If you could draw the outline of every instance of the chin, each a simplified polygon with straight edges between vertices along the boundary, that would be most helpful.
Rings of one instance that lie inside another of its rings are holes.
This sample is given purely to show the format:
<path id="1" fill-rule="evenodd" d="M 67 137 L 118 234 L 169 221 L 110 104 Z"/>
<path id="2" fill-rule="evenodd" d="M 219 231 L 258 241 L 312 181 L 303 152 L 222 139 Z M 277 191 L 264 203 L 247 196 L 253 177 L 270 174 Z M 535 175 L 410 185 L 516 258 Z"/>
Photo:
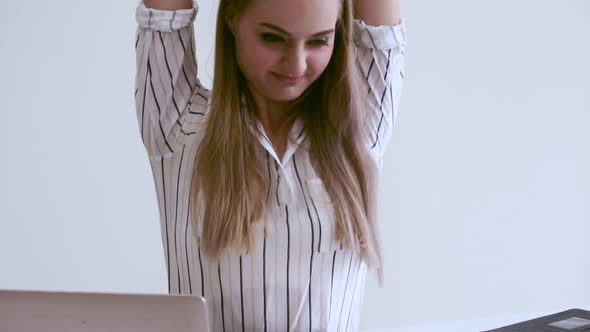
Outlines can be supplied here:
<path id="1" fill-rule="evenodd" d="M 295 94 L 282 94 L 274 96 L 271 96 L 270 99 L 279 102 L 290 102 L 297 99 L 298 98 L 303 94 L 301 93 L 297 93 Z"/>
<path id="2" fill-rule="evenodd" d="M 282 102 L 289 102 L 294 100 L 300 97 L 304 93 L 306 89 L 302 87 L 272 87 L 272 88 L 267 95 L 269 99 Z"/>

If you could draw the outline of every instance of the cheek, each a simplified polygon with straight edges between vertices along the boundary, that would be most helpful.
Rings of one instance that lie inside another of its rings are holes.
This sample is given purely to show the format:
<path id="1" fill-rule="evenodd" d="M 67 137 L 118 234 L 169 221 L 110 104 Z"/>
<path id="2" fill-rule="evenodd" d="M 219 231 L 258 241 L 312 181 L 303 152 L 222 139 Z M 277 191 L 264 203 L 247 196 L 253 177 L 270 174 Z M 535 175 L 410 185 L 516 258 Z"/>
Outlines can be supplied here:
<path id="1" fill-rule="evenodd" d="M 256 71 L 259 75 L 263 75 L 267 71 L 271 70 L 280 60 L 281 56 L 278 52 L 274 52 L 265 47 L 258 46 L 252 47 L 249 51 L 249 55 L 252 60 L 252 62 L 256 67 Z"/>
<path id="2" fill-rule="evenodd" d="M 250 43 L 249 46 L 242 51 L 242 57 L 246 60 L 243 65 L 246 65 L 245 71 L 251 75 L 258 76 L 264 75 L 266 71 L 270 70 L 274 66 L 276 62 L 280 60 L 280 55 L 272 51 L 265 47 L 260 46 L 258 43 Z"/>
<path id="3" fill-rule="evenodd" d="M 308 61 L 309 66 L 312 71 L 314 78 L 319 76 L 325 70 L 329 63 L 331 59 L 333 49 L 332 51 L 331 47 L 329 50 L 323 51 L 313 55 Z"/>

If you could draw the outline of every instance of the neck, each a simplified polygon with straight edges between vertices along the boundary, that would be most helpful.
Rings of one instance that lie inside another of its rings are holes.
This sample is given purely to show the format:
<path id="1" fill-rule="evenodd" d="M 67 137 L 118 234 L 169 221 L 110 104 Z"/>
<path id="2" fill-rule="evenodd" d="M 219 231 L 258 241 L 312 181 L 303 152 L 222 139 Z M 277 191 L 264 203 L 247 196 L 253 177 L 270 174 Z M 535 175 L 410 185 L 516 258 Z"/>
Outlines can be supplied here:
<path id="1" fill-rule="evenodd" d="M 257 114 L 261 123 L 264 128 L 267 135 L 274 138 L 277 137 L 287 137 L 290 128 L 287 123 L 287 112 L 289 106 L 287 102 L 279 102 L 268 99 L 254 92 L 253 97 L 256 107 Z"/>

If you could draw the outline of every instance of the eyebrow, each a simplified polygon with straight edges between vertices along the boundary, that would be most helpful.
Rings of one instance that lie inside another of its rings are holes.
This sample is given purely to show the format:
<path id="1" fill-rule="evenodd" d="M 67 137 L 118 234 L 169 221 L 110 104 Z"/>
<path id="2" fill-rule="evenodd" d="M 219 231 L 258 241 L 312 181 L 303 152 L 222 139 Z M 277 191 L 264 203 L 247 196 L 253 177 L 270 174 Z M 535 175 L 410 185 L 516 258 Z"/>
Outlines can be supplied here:
<path id="1" fill-rule="evenodd" d="M 280 27 L 270 23 L 264 22 L 259 24 L 259 25 L 279 32 L 285 35 L 290 36 L 290 34 L 285 30 Z M 330 29 L 322 31 L 320 31 L 310 36 L 314 37 L 326 35 L 334 32 L 334 29 Z"/>

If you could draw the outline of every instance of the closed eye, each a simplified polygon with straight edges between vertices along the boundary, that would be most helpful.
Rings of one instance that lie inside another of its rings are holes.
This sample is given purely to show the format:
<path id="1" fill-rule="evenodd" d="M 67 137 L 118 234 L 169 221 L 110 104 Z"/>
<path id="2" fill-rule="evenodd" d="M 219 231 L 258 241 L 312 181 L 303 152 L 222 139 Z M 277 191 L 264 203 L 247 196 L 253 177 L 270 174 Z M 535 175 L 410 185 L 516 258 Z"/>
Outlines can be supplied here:
<path id="1" fill-rule="evenodd" d="M 269 43 L 275 43 L 286 42 L 285 38 L 282 37 L 278 35 L 270 33 L 262 33 L 261 38 L 264 42 Z M 309 44 L 313 46 L 327 46 L 328 44 L 328 38 L 319 38 L 321 39 L 317 39 L 309 41 Z"/>
<path id="2" fill-rule="evenodd" d="M 284 38 L 281 37 L 277 35 L 269 33 L 263 33 L 261 37 L 264 42 L 275 43 L 284 41 Z"/>
<path id="3" fill-rule="evenodd" d="M 328 39 L 326 38 L 322 38 L 324 39 L 319 39 L 310 41 L 311 44 L 317 46 L 327 46 L 328 44 Z"/>

